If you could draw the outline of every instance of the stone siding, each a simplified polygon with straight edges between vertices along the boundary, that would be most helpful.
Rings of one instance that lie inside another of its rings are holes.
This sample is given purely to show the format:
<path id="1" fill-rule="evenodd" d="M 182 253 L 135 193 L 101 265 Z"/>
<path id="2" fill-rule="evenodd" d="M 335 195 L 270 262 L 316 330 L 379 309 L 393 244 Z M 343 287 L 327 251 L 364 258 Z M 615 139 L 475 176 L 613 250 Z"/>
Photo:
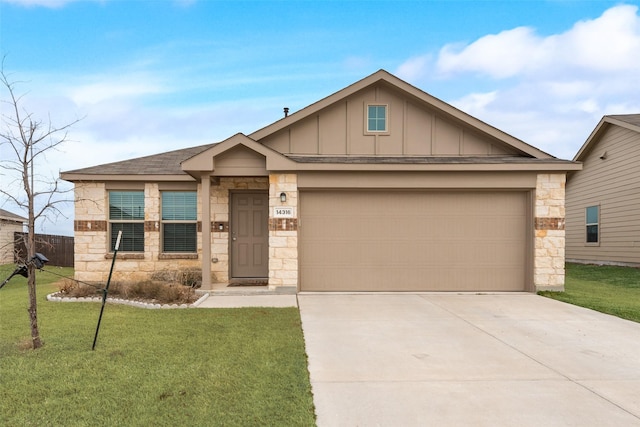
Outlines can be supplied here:
<path id="1" fill-rule="evenodd" d="M 114 254 L 109 251 L 108 191 L 103 183 L 75 183 L 75 219 L 74 223 L 75 279 L 88 282 L 106 283 Z M 198 233 L 198 254 L 162 254 L 160 232 L 160 191 L 157 183 L 147 183 L 144 190 L 145 198 L 145 241 L 144 252 L 136 253 L 119 252 L 112 280 L 119 281 L 149 280 L 153 272 L 164 270 L 178 270 L 188 268 L 200 268 L 201 263 L 198 259 L 201 252 L 201 233 Z"/>
<path id="2" fill-rule="evenodd" d="M 534 264 L 534 283 L 536 290 L 564 290 L 565 265 L 565 174 L 539 174 L 537 178 L 534 225 L 535 231 Z"/>
<path id="3" fill-rule="evenodd" d="M 298 287 L 299 277 L 298 228 L 298 191 L 296 173 L 283 173 L 262 177 L 216 178 L 211 185 L 210 204 L 211 218 L 203 220 L 201 185 L 198 185 L 198 249 L 196 254 L 163 254 L 161 250 L 160 215 L 160 186 L 156 183 L 145 183 L 145 249 L 143 253 L 119 253 L 113 280 L 147 280 L 153 272 L 165 269 L 202 268 L 202 232 L 211 232 L 211 278 L 213 283 L 225 283 L 229 281 L 229 250 L 230 192 L 234 190 L 269 190 L 269 271 L 268 284 L 270 289 L 281 287 Z M 533 282 L 536 290 L 560 290 L 564 289 L 565 263 L 565 174 L 561 173 L 538 174 L 535 194 Z M 103 183 L 75 183 L 75 259 L 76 279 L 89 282 L 106 282 L 113 255 L 109 251 L 108 191 Z M 274 210 L 281 207 L 293 208 L 293 218 L 274 218 Z M 282 192 L 287 194 L 286 203 L 279 200 Z"/>
<path id="4" fill-rule="evenodd" d="M 269 236 L 269 289 L 281 286 L 292 287 L 298 287 L 298 229 L 297 225 L 298 203 L 297 174 L 270 174 L 269 179 L 269 205 L 270 213 Z M 293 209 L 294 218 L 272 218 L 274 208 L 289 207 Z M 280 195 L 283 191 L 287 196 L 286 202 L 281 202 Z"/>

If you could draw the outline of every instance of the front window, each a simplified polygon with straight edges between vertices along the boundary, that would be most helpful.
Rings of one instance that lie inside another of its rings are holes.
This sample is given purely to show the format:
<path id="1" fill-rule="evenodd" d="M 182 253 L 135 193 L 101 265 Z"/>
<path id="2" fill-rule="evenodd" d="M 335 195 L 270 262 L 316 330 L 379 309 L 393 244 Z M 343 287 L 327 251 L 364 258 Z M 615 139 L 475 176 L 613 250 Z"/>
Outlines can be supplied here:
<path id="1" fill-rule="evenodd" d="M 196 240 L 197 224 L 197 200 L 195 191 L 168 191 L 162 193 L 162 230 L 163 252 L 196 252 L 197 238 Z"/>
<path id="2" fill-rule="evenodd" d="M 586 243 L 599 243 L 599 206 L 592 206 L 586 208 Z"/>
<path id="3" fill-rule="evenodd" d="M 387 132 L 387 105 L 367 105 L 367 132 Z"/>
<path id="4" fill-rule="evenodd" d="M 130 252 L 144 252 L 144 191 L 109 191 L 109 198 L 110 251 L 114 251 L 115 245 L 117 240 L 118 232 L 122 230 L 122 237 L 119 250 Z"/>

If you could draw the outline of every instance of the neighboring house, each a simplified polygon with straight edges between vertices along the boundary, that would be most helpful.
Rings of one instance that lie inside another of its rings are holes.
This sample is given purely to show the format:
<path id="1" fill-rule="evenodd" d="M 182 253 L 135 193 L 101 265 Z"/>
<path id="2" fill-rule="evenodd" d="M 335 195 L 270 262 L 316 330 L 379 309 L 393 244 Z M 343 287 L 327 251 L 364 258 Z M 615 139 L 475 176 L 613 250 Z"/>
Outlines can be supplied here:
<path id="1" fill-rule="evenodd" d="M 27 221 L 27 219 L 12 213 L 3 209 L 0 209 L 0 264 L 7 264 L 14 263 L 14 232 L 22 232 L 24 229 L 24 225 Z"/>
<path id="2" fill-rule="evenodd" d="M 564 189 L 566 172 L 581 169 L 578 163 L 556 159 L 381 70 L 307 107 L 249 135 L 238 134 L 218 143 L 61 173 L 62 178 L 75 183 L 75 278 L 86 281 L 106 281 L 118 230 L 124 233 L 113 278 L 147 278 L 154 270 L 202 267 L 204 289 L 215 283 L 267 283 L 271 289 L 287 287 L 300 291 L 529 291 L 564 288 Z"/>
<path id="3" fill-rule="evenodd" d="M 574 160 L 583 163 L 583 170 L 570 172 L 568 176 L 566 202 L 566 259 L 572 262 L 640 266 L 640 114 L 629 115 L 609 115 L 603 117 L 576 155 Z"/>

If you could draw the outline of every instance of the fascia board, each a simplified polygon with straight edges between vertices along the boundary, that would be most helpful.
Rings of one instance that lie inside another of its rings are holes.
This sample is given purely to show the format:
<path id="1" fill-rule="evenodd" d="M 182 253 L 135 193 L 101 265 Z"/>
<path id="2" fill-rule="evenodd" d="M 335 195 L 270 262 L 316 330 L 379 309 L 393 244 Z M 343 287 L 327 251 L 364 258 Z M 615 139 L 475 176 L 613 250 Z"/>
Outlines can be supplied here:
<path id="1" fill-rule="evenodd" d="M 295 168 L 286 167 L 280 168 L 276 168 L 268 167 L 268 171 L 279 172 L 289 171 L 293 172 L 300 171 L 326 171 L 324 172 L 339 171 L 343 172 L 352 171 L 356 172 L 361 171 L 422 171 L 426 172 L 431 171 L 511 171 L 564 172 L 582 170 L 582 164 L 568 161 L 562 162 L 526 163 L 494 164 L 371 164 L 317 163 L 312 164 L 306 163 L 295 163 Z"/>
<path id="2" fill-rule="evenodd" d="M 600 134 L 604 131 L 609 123 L 611 123 L 609 118 L 607 116 L 603 116 L 592 132 L 573 158 L 573 161 L 581 161 L 584 155 L 586 155 L 592 148 L 596 144 Z"/>
<path id="3" fill-rule="evenodd" d="M 60 173 L 60 178 L 66 181 L 73 182 L 96 182 L 119 181 L 148 182 L 193 182 L 195 178 L 188 174 L 182 175 L 153 175 L 149 174 L 139 175 L 124 175 L 120 174 L 116 175 L 98 174 L 65 173 L 64 173 Z"/>

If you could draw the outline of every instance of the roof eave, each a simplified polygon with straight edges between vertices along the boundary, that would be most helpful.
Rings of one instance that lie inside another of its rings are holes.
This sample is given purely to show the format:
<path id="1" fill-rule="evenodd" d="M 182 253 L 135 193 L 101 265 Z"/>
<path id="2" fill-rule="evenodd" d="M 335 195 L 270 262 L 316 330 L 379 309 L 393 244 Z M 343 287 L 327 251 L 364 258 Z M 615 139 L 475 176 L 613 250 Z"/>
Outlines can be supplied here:
<path id="1" fill-rule="evenodd" d="M 294 169 L 287 169 L 286 171 L 294 172 L 303 171 L 324 171 L 329 172 L 336 171 L 351 171 L 355 172 L 372 171 L 382 171 L 386 172 L 393 171 L 427 172 L 434 171 L 466 171 L 473 172 L 496 171 L 511 171 L 534 172 L 544 173 L 545 172 L 566 172 L 582 170 L 582 164 L 568 161 L 554 161 L 552 162 L 518 163 L 441 163 L 417 164 L 390 164 L 360 163 L 356 164 L 350 163 L 297 163 Z M 285 170 L 277 170 L 276 172 L 285 172 Z"/>
<path id="2" fill-rule="evenodd" d="M 185 174 L 146 174 L 142 175 L 122 174 L 88 174 L 68 172 L 60 173 L 60 178 L 66 181 L 73 182 L 101 182 L 116 181 L 139 182 L 191 182 L 195 180 L 191 175 Z"/>

